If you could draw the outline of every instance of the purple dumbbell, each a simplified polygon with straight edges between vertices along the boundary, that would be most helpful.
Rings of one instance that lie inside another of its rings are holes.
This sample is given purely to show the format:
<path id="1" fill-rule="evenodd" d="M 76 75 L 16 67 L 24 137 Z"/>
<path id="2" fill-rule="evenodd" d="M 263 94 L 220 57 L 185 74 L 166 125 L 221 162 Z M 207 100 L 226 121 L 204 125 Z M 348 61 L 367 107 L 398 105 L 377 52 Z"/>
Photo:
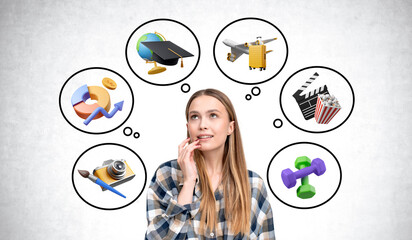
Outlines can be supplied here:
<path id="1" fill-rule="evenodd" d="M 324 161 L 319 158 L 315 158 L 317 159 L 312 160 L 311 165 L 295 172 L 289 169 L 282 170 L 281 177 L 284 184 L 287 188 L 291 188 L 295 186 L 296 184 L 296 180 L 302 178 L 311 174 L 314 173 L 318 176 L 322 175 L 326 170 L 326 167 Z"/>

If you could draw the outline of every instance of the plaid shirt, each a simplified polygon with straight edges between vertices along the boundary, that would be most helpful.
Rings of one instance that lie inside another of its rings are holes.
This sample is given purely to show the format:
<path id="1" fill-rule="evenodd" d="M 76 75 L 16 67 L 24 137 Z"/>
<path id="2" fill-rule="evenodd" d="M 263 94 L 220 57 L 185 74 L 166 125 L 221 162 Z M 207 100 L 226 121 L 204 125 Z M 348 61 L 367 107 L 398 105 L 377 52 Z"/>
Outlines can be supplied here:
<path id="1" fill-rule="evenodd" d="M 267 198 L 267 192 L 262 178 L 254 172 L 249 171 L 249 179 L 251 187 L 251 224 L 249 236 L 233 235 L 225 219 L 224 206 L 223 186 L 221 183 L 215 192 L 216 205 L 219 210 L 217 228 L 214 232 L 208 231 L 204 234 L 199 233 L 200 217 L 199 211 L 201 194 L 199 183 L 196 183 L 193 196 L 193 200 L 191 204 L 182 205 L 178 204 L 177 199 L 179 193 L 183 185 L 183 174 L 176 160 L 172 160 L 164 163 L 158 168 L 151 182 L 147 195 L 147 214 L 148 226 L 146 234 L 146 239 L 275 239 L 272 212 L 270 204 Z"/>

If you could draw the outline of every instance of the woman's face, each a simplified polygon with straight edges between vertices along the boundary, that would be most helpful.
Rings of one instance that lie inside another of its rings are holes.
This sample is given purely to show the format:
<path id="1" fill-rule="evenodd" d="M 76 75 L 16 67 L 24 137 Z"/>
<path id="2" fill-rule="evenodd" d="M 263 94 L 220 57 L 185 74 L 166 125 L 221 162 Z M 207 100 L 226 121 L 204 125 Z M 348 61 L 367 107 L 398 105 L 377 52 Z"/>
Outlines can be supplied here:
<path id="1" fill-rule="evenodd" d="M 213 97 L 205 95 L 203 95 L 194 99 L 189 107 L 189 110 L 187 127 L 191 141 L 195 141 L 199 139 L 199 144 L 202 146 L 198 149 L 204 152 L 216 150 L 222 148 L 223 150 L 227 136 L 233 132 L 234 128 L 234 121 L 229 121 L 229 116 L 227 111 L 224 106 L 220 101 Z"/>

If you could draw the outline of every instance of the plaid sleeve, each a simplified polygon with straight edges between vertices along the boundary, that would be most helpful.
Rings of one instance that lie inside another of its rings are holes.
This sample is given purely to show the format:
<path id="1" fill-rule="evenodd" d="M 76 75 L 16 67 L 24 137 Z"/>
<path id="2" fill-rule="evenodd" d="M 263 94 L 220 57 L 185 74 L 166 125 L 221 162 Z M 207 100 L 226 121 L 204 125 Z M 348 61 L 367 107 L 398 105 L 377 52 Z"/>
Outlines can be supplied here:
<path id="1" fill-rule="evenodd" d="M 255 173 L 253 173 L 253 180 L 251 181 L 252 189 L 252 215 L 253 213 L 251 225 L 252 235 L 258 239 L 275 239 L 274 227 L 273 220 L 273 215 L 270 203 L 268 199 L 267 191 L 264 182 L 262 178 Z"/>
<path id="2" fill-rule="evenodd" d="M 186 223 L 189 217 L 192 205 L 188 204 L 183 206 L 177 203 L 178 192 L 177 183 L 174 174 L 176 169 L 173 166 L 172 162 L 167 162 L 159 167 L 151 181 L 151 182 L 147 195 L 147 217 L 148 225 L 146 235 L 146 239 L 183 239 L 186 237 L 187 229 L 187 224 Z"/>

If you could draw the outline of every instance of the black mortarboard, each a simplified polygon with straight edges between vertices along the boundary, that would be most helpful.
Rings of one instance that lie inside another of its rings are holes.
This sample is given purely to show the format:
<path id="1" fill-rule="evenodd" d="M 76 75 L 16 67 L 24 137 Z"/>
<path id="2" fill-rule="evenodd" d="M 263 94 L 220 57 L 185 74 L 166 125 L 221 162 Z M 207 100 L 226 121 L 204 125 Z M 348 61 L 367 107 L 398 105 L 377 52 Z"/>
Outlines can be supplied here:
<path id="1" fill-rule="evenodd" d="M 146 42 L 141 42 L 141 45 L 142 44 L 148 48 L 153 51 L 152 60 L 164 65 L 176 65 L 180 57 L 181 58 L 195 56 L 178 46 L 172 42 L 168 41 L 154 41 L 152 42 L 148 41 Z"/>

